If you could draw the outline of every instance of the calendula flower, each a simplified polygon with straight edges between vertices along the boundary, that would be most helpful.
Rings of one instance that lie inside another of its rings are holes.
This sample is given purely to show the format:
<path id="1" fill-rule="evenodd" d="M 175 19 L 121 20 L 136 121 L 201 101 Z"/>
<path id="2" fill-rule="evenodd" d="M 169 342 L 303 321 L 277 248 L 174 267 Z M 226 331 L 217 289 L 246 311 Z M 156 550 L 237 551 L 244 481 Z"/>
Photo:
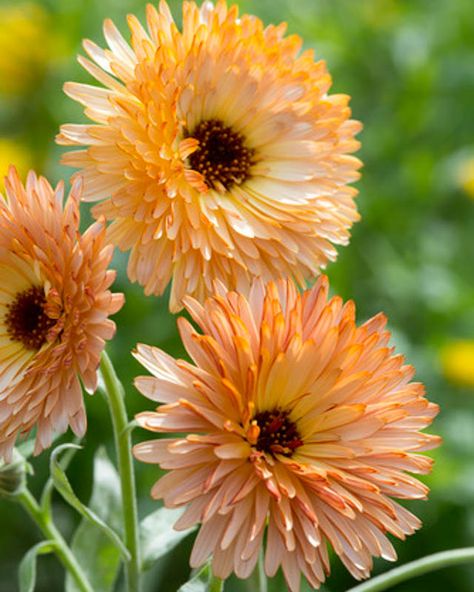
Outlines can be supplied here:
<path id="1" fill-rule="evenodd" d="M 458 340 L 445 344 L 441 351 L 440 357 L 442 369 L 445 376 L 449 381 L 462 386 L 474 386 L 474 340 Z"/>
<path id="2" fill-rule="evenodd" d="M 334 245 L 347 244 L 351 225 L 359 218 L 353 201 L 357 190 L 346 185 L 358 179 L 359 160 L 350 155 L 360 144 L 353 138 L 362 126 L 350 119 L 349 96 L 328 93 L 332 81 L 323 61 L 314 62 L 312 50 L 301 52 L 302 41 L 297 35 L 285 36 L 286 24 L 265 27 L 259 19 L 248 14 L 239 18 L 236 5 L 228 9 L 225 2 L 184 3 L 182 33 L 175 24 L 165 1 L 156 8 L 147 6 L 148 32 L 130 15 L 131 48 L 110 20 L 105 21 L 104 32 L 109 48 L 104 50 L 88 40 L 83 45 L 91 60 L 80 57 L 79 61 L 105 88 L 67 82 L 65 93 L 85 106 L 85 114 L 98 125 L 63 125 L 57 141 L 61 144 L 89 148 L 65 154 L 63 163 L 80 168 L 85 182 L 84 200 L 101 202 L 92 211 L 111 220 L 110 239 L 123 250 L 131 250 L 127 274 L 144 286 L 146 294 L 161 294 L 172 278 L 170 309 L 180 310 L 183 296 L 190 293 L 202 302 L 216 279 L 246 294 L 255 275 L 266 280 L 292 276 L 301 286 L 337 255 Z"/>
<path id="3" fill-rule="evenodd" d="M 0 19 L 2 31 L 0 37 L 0 94 L 9 95 L 23 95 L 29 92 L 38 82 L 44 74 L 50 57 L 50 50 L 51 30 L 48 15 L 40 4 L 32 3 L 10 2 L 10 5 L 0 7 Z"/>
<path id="4" fill-rule="evenodd" d="M 172 358 L 157 348 L 139 344 L 135 357 L 154 375 L 135 379 L 138 390 L 150 399 L 164 403 L 155 411 L 138 414 L 139 425 L 157 433 L 178 433 L 175 437 L 148 440 L 134 447 L 135 456 L 141 461 L 158 464 L 170 471 L 153 486 L 152 497 L 163 498 L 167 507 L 187 506 L 174 528 L 183 529 L 202 523 L 190 558 L 193 568 L 203 564 L 212 554 L 212 569 L 218 577 L 227 578 L 232 571 L 246 579 L 255 567 L 259 551 L 266 539 L 265 572 L 272 577 L 281 566 L 291 592 L 299 591 L 301 571 L 312 586 L 318 587 L 329 571 L 328 543 L 356 579 L 369 577 L 373 555 L 394 561 L 396 555 L 387 533 L 403 539 L 420 527 L 420 520 L 393 499 L 425 499 L 428 488 L 408 473 L 428 473 L 433 461 L 418 453 L 437 446 L 440 438 L 420 432 L 438 412 L 438 406 L 425 400 L 423 384 L 411 382 L 415 371 L 390 346 L 385 316 L 379 314 L 358 328 L 355 323 L 355 306 L 336 297 L 327 301 L 328 281 L 322 276 L 313 288 L 300 295 L 291 280 L 253 284 L 249 297 L 217 287 L 218 291 L 202 305 L 190 297 L 185 298 L 186 308 L 203 332 L 199 334 L 185 318 L 178 319 L 181 337 L 194 364 Z"/>
<path id="5" fill-rule="evenodd" d="M 80 183 L 76 182 L 63 208 L 63 183 L 53 189 L 46 180 L 30 172 L 24 187 L 20 181 L 16 170 L 12 167 L 6 180 L 6 200 L 0 197 L 0 456 L 9 460 L 18 434 L 24 434 L 36 427 L 35 454 L 49 446 L 54 432 L 62 433 L 69 425 L 79 437 L 87 430 L 81 384 L 91 393 L 97 386 L 97 370 L 105 341 L 113 336 L 116 325 L 107 317 L 121 308 L 123 301 L 122 294 L 112 294 L 109 290 L 116 273 L 107 269 L 114 247 L 105 243 L 105 228 L 103 223 L 95 223 L 83 234 L 79 234 L 79 213 Z"/>

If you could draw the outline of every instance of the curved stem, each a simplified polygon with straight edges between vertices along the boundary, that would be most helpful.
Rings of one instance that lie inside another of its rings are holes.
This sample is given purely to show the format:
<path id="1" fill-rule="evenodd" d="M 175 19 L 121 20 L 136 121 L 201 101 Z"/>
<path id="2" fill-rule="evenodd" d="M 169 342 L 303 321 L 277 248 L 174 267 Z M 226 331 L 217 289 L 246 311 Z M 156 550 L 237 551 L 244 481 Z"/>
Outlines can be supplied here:
<path id="1" fill-rule="evenodd" d="M 50 517 L 43 512 L 35 499 L 27 489 L 25 489 L 15 497 L 21 504 L 41 530 L 46 539 L 54 541 L 56 554 L 66 569 L 74 579 L 81 592 L 94 592 L 88 581 L 86 576 L 63 537 L 52 521 Z"/>
<path id="2" fill-rule="evenodd" d="M 393 569 L 385 573 L 375 577 L 366 582 L 352 588 L 346 592 L 380 592 L 386 590 L 395 585 L 406 580 L 419 576 L 432 571 L 453 565 L 474 561 L 474 547 L 463 548 L 445 551 L 430 555 Z"/>
<path id="3" fill-rule="evenodd" d="M 107 354 L 103 351 L 101 363 L 101 371 L 112 420 L 121 485 L 124 530 L 125 544 L 130 553 L 131 558 L 126 567 L 126 576 L 128 588 L 128 592 L 140 592 L 140 559 L 138 529 L 138 517 L 132 454 L 131 449 L 131 439 L 130 432 L 127 428 L 128 420 L 125 404 L 123 387 L 116 374 L 112 363 Z"/>

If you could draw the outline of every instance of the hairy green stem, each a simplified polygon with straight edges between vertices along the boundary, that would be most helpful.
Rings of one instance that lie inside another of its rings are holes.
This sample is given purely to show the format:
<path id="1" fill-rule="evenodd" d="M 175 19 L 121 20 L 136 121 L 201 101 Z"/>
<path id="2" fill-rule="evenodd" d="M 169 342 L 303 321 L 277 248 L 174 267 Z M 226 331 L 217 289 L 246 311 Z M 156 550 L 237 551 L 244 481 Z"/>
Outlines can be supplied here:
<path id="1" fill-rule="evenodd" d="M 261 550 L 259 556 L 257 569 L 258 579 L 258 588 L 259 592 L 267 592 L 267 580 L 264 567 L 264 555 L 263 550 Z"/>
<path id="2" fill-rule="evenodd" d="M 28 490 L 24 489 L 17 495 L 16 500 L 21 504 L 37 525 L 48 541 L 49 539 L 55 543 L 54 549 L 56 554 L 66 569 L 74 579 L 81 592 L 94 592 L 84 572 L 61 534 L 54 524 L 49 514 L 43 512 L 36 500 Z"/>
<path id="3" fill-rule="evenodd" d="M 386 590 L 399 583 L 435 570 L 454 565 L 474 561 L 474 547 L 467 547 L 437 553 L 427 556 L 391 570 L 350 589 L 346 592 L 380 592 Z"/>
<path id="4" fill-rule="evenodd" d="M 123 387 L 117 376 L 111 361 L 104 351 L 101 362 L 101 371 L 112 420 L 121 485 L 125 545 L 130 553 L 131 558 L 126 567 L 126 576 L 128 592 L 140 592 L 140 555 L 138 531 L 138 518 L 134 471 L 131 449 L 131 436 L 128 427 L 128 419 L 125 404 Z"/>

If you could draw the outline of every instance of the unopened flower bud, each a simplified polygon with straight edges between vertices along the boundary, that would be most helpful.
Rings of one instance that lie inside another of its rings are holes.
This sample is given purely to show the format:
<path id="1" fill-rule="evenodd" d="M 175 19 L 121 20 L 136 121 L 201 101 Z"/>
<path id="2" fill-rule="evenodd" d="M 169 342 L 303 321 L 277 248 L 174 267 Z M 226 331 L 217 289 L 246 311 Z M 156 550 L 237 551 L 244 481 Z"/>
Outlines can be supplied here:
<path id="1" fill-rule="evenodd" d="M 13 460 L 9 463 L 0 462 L 0 497 L 11 497 L 17 495 L 24 488 L 26 481 L 26 474 L 29 470 L 29 465 L 23 456 L 15 449 L 13 452 Z"/>

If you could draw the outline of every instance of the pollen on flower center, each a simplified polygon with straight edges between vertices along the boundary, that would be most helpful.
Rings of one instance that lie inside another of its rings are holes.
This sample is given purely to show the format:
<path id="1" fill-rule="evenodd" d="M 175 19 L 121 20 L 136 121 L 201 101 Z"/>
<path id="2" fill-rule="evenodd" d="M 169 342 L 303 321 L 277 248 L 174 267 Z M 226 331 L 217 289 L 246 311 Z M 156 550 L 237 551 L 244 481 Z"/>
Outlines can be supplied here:
<path id="1" fill-rule="evenodd" d="M 11 340 L 21 342 L 27 350 L 39 350 L 46 340 L 46 336 L 48 331 L 56 321 L 47 316 L 44 310 L 44 306 L 46 301 L 43 288 L 39 286 L 35 286 L 27 290 L 18 293 L 14 301 L 7 306 L 8 311 L 5 317 L 5 324 L 8 336 Z"/>
<path id="2" fill-rule="evenodd" d="M 257 450 L 273 454 L 281 454 L 285 456 L 291 456 L 295 449 L 303 445 L 303 442 L 298 431 L 296 424 L 289 419 L 288 413 L 279 409 L 271 411 L 264 411 L 257 414 L 254 418 L 260 430 L 256 445 Z"/>
<path id="3" fill-rule="evenodd" d="M 199 141 L 199 148 L 188 157 L 191 168 L 203 175 L 206 183 L 211 189 L 218 189 L 222 186 L 227 190 L 234 184 L 240 185 L 248 178 L 250 169 L 254 161 L 255 151 L 245 145 L 245 139 L 243 135 L 235 131 L 221 121 L 216 119 L 201 121 L 189 135 Z"/>

